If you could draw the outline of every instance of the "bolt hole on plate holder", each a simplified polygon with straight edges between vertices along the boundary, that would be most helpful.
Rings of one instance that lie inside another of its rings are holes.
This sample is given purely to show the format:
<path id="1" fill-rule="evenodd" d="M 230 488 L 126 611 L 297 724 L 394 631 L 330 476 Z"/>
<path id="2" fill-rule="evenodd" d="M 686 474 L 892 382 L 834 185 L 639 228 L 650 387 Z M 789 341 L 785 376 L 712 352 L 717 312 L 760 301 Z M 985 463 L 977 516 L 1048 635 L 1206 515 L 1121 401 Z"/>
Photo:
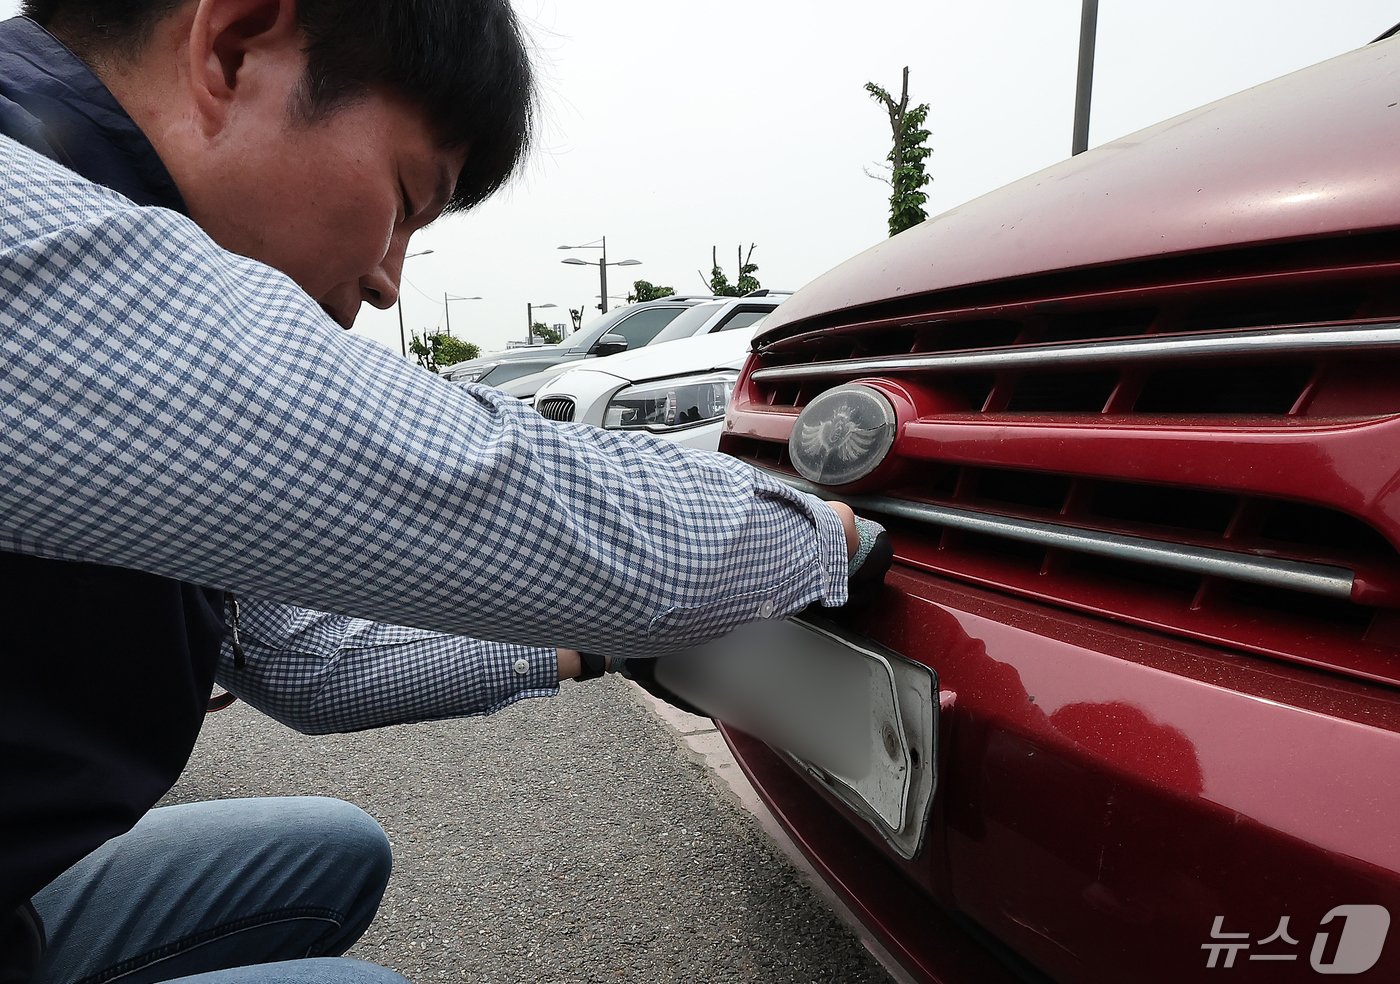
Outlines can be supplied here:
<path id="1" fill-rule="evenodd" d="M 940 703 L 936 674 L 926 667 L 825 620 L 804 618 L 755 622 L 707 644 L 657 659 L 656 680 L 717 719 L 751 734 L 784 753 L 796 765 L 878 831 L 901 856 L 912 859 L 922 851 L 936 780 L 936 749 Z"/>

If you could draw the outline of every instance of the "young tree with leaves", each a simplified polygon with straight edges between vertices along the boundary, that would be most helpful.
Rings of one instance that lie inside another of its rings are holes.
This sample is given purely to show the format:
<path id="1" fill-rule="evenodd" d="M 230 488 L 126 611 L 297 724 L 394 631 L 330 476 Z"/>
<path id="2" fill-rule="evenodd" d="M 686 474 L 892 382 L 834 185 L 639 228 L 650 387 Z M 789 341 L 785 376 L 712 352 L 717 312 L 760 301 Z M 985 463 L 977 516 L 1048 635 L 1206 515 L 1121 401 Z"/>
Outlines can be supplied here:
<path id="1" fill-rule="evenodd" d="M 931 133 L 923 127 L 930 107 L 926 102 L 910 108 L 908 90 L 909 67 L 903 68 L 903 82 L 901 95 L 897 103 L 885 89 L 872 82 L 865 85 L 867 92 L 887 109 L 892 133 L 892 148 L 888 156 L 890 176 L 886 181 L 891 186 L 889 226 L 889 234 L 893 236 L 925 220 L 928 216 L 923 207 L 928 197 L 922 190 L 931 180 L 925 171 L 924 161 L 933 153 L 927 145 Z"/>
<path id="2" fill-rule="evenodd" d="M 741 245 L 737 247 L 738 257 L 738 278 L 736 283 L 732 284 L 718 263 L 717 248 L 712 246 L 712 268 L 708 282 L 703 273 L 697 272 L 709 291 L 718 296 L 740 296 L 760 289 L 760 283 L 754 275 L 759 267 L 751 262 L 751 255 L 757 244 L 751 244 L 746 255 Z"/>

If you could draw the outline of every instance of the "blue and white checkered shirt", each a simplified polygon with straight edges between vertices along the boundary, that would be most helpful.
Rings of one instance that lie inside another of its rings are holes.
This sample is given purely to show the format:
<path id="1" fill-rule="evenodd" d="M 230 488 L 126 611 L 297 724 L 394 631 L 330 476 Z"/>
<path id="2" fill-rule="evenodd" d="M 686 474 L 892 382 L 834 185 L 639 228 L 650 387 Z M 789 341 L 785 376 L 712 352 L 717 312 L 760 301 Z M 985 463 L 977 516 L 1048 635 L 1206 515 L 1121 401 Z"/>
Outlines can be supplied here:
<path id="1" fill-rule="evenodd" d="M 189 218 L 134 204 L 0 137 L 0 550 L 133 568 L 238 593 L 247 666 L 235 670 L 226 648 L 221 681 L 255 705 L 303 730 L 330 731 L 491 711 L 523 696 L 554 692 L 556 645 L 631 657 L 677 650 L 764 615 L 783 616 L 812 602 L 844 602 L 848 562 L 842 527 L 831 510 L 734 460 L 644 436 L 546 422 L 523 404 L 490 388 L 449 385 L 373 343 L 341 331 L 303 291 L 275 270 L 219 249 Z"/>

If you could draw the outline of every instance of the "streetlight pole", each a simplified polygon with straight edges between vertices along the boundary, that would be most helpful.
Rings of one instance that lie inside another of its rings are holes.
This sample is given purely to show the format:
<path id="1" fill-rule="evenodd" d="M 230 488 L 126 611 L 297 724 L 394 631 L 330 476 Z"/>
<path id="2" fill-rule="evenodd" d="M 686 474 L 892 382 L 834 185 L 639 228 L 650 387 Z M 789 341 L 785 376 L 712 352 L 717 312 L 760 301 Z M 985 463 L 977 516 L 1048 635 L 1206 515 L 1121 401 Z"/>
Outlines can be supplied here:
<path id="1" fill-rule="evenodd" d="M 557 248 L 564 250 L 588 248 L 600 248 L 602 252 L 600 261 L 587 261 L 571 257 L 560 262 L 571 265 L 598 265 L 600 274 L 600 312 L 606 314 L 608 310 L 607 277 L 606 268 L 611 265 L 622 266 L 640 265 L 642 261 L 631 259 L 609 263 L 606 258 L 606 237 L 602 236 L 600 243 L 590 243 L 573 246 L 567 245 L 562 245 Z"/>
<path id="2" fill-rule="evenodd" d="M 406 337 L 402 312 L 401 299 L 402 275 L 402 270 L 401 268 L 400 279 L 400 291 L 396 296 L 396 300 L 395 305 L 397 310 L 401 339 L 401 353 L 403 357 L 407 357 Z M 431 248 L 416 253 L 408 254 L 404 257 L 404 261 L 414 257 L 430 254 L 434 252 Z"/>
<path id="3" fill-rule="evenodd" d="M 606 255 L 606 236 L 601 237 L 601 258 L 599 263 L 600 281 L 600 297 L 601 313 L 607 314 L 607 279 L 606 270 L 607 266 Z"/>
<path id="4" fill-rule="evenodd" d="M 1072 157 L 1087 150 L 1098 9 L 1098 0 L 1082 0 L 1080 41 L 1078 59 L 1076 95 L 1072 136 Z"/>
<path id="5" fill-rule="evenodd" d="M 476 300 L 483 299 L 479 296 L 475 296 L 467 297 L 449 294 L 444 291 L 445 331 L 448 337 L 451 337 L 450 318 L 450 301 L 457 300 Z"/>
<path id="6" fill-rule="evenodd" d="M 554 308 L 558 306 L 553 303 L 544 303 L 536 305 L 531 302 L 527 302 L 527 333 L 526 344 L 529 345 L 533 344 L 533 311 L 534 307 L 545 308 Z"/>

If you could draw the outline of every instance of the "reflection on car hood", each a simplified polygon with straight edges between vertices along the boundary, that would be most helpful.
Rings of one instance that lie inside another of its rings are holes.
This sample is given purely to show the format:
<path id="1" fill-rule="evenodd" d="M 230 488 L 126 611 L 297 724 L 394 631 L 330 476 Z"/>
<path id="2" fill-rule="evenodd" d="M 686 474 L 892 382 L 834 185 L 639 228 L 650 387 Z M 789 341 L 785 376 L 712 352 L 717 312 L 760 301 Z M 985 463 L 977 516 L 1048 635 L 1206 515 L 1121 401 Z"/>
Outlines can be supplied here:
<path id="1" fill-rule="evenodd" d="M 582 365 L 592 365 L 595 360 L 591 359 L 582 362 L 577 359 L 571 359 L 544 368 L 537 372 L 504 382 L 496 386 L 501 391 L 521 399 L 530 397 L 545 384 L 566 372 Z"/>
<path id="2" fill-rule="evenodd" d="M 793 333 L 804 319 L 967 285 L 1183 253 L 1200 252 L 1311 236 L 1354 235 L 1385 226 L 1395 143 L 1395 92 L 1400 90 L 1400 38 L 1376 43 L 1105 144 L 926 221 L 863 252 L 798 292 L 770 315 L 764 331 L 774 338 Z"/>
<path id="3" fill-rule="evenodd" d="M 443 374 L 450 374 L 487 364 L 506 363 L 545 357 L 562 350 L 563 346 L 557 345 L 547 345 L 509 349 L 483 355 L 475 359 L 454 363 L 442 369 Z"/>
<path id="4" fill-rule="evenodd" d="M 739 369 L 746 358 L 755 329 L 738 329 L 671 341 L 608 357 L 567 364 L 560 369 L 603 372 L 631 382 L 721 368 Z"/>

